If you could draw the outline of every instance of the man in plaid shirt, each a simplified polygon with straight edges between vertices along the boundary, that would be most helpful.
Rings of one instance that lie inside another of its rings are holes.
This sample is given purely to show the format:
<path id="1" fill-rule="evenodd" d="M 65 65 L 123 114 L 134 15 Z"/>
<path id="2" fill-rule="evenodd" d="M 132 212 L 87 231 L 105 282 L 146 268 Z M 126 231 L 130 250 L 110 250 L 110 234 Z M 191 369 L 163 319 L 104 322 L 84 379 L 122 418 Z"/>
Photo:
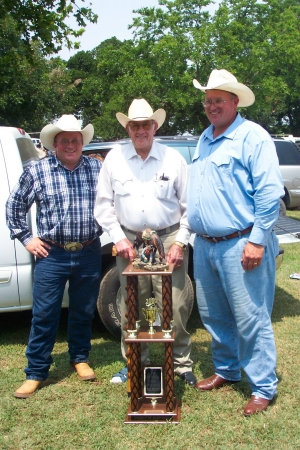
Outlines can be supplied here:
<path id="1" fill-rule="evenodd" d="M 101 247 L 99 237 L 101 230 L 94 218 L 93 213 L 98 177 L 102 163 L 96 159 L 82 155 L 82 147 L 90 142 L 95 131 L 90 123 L 82 130 L 77 119 L 71 115 L 63 115 L 55 125 L 50 124 L 44 127 L 40 136 L 43 146 L 54 154 L 28 167 L 23 173 L 8 199 L 6 210 L 7 224 L 10 230 L 12 239 L 17 238 L 36 259 L 34 274 L 32 324 L 26 354 L 29 363 L 25 371 L 27 381 L 13 394 L 18 398 L 29 398 L 39 389 L 49 383 L 48 376 L 52 360 L 51 356 L 59 323 L 62 300 L 66 283 L 69 282 L 68 344 L 71 365 L 81 380 L 92 380 L 96 378 L 94 371 L 88 366 L 88 357 L 91 346 L 92 321 L 99 291 L 101 275 Z M 26 219 L 26 214 L 35 201 L 37 209 L 37 238 L 32 235 Z"/>

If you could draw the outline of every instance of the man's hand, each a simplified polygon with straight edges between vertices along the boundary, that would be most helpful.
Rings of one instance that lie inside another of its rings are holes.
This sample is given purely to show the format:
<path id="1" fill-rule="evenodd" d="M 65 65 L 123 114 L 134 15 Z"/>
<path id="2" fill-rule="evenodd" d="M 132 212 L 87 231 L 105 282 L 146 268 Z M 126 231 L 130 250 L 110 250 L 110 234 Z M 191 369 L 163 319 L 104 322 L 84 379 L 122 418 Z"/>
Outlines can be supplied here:
<path id="1" fill-rule="evenodd" d="M 126 237 L 115 244 L 116 249 L 117 251 L 117 255 L 124 258 L 129 259 L 131 263 L 137 257 L 137 253 L 132 244 Z"/>
<path id="2" fill-rule="evenodd" d="M 172 264 L 174 264 L 174 269 L 181 267 L 183 263 L 184 259 L 184 249 L 179 246 L 175 244 L 173 244 L 170 249 L 167 256 L 167 263 Z"/>
<path id="3" fill-rule="evenodd" d="M 43 258 L 48 256 L 48 252 L 47 250 L 51 249 L 51 246 L 37 237 L 35 237 L 25 246 L 26 250 L 30 252 L 30 253 L 39 258 Z"/>
<path id="4" fill-rule="evenodd" d="M 264 246 L 252 243 L 253 242 L 248 242 L 245 247 L 243 251 L 241 262 L 244 269 L 244 270 L 249 271 L 254 269 L 258 267 L 261 263 L 264 253 Z"/>

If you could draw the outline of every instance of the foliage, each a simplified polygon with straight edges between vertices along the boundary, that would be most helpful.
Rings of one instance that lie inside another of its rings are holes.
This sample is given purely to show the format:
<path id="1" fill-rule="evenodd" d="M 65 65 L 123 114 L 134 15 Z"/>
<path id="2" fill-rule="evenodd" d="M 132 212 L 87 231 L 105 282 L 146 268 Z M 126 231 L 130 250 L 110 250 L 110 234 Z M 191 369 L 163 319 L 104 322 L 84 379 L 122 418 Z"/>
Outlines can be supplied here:
<path id="1" fill-rule="evenodd" d="M 234 72 L 239 79 L 252 88 L 256 95 L 256 103 L 247 110 L 248 117 L 256 121 L 271 132 L 284 132 L 284 124 L 290 125 L 288 130 L 295 134 L 299 133 L 300 123 L 295 123 L 296 118 L 293 112 L 299 102 L 299 87 L 300 80 L 298 73 L 300 66 L 300 48 L 299 29 L 300 6 L 298 0 L 266 0 L 262 2 L 238 0 L 224 0 L 216 13 L 215 22 L 216 33 L 212 52 L 218 66 L 223 66 Z"/>
<path id="2" fill-rule="evenodd" d="M 133 31 L 133 40 L 120 41 L 114 37 L 101 43 L 90 52 L 79 51 L 65 63 L 58 58 L 44 59 L 45 43 L 40 39 L 33 45 L 31 59 L 23 56 L 28 42 L 20 31 L 20 25 L 13 19 L 28 13 L 29 4 L 34 8 L 38 2 L 22 1 L 11 13 L 5 16 L 0 34 L 0 63 L 4 81 L 0 89 L 0 124 L 26 125 L 31 129 L 66 112 L 75 114 L 82 119 L 84 124 L 92 122 L 97 136 L 101 136 L 106 140 L 121 138 L 128 135 L 115 118 L 116 111 L 126 113 L 133 99 L 144 97 L 154 109 L 165 108 L 167 115 L 166 121 L 159 131 L 162 136 L 189 132 L 198 136 L 209 123 L 200 102 L 203 94 L 193 87 L 192 80 L 196 78 L 205 85 L 213 68 L 225 68 L 233 73 L 239 81 L 249 86 L 255 93 L 256 101 L 252 106 L 241 110 L 243 116 L 255 121 L 274 134 L 287 133 L 300 136 L 300 107 L 299 102 L 300 80 L 300 0 L 223 0 L 217 3 L 214 13 L 211 9 L 214 2 L 206 0 L 159 0 L 159 8 L 147 7 L 139 9 L 130 27 Z M 65 14 L 75 7 L 73 1 L 59 0 L 53 14 Z M 58 47 L 64 36 L 53 33 L 52 37 L 54 46 Z M 16 2 L 6 0 L 6 8 Z M 53 3 L 48 0 L 44 3 L 46 8 Z M 38 27 L 39 21 L 32 21 Z M 30 36 L 34 39 L 34 30 Z"/>
<path id="3" fill-rule="evenodd" d="M 24 47 L 24 43 L 19 39 L 14 21 L 8 16 L 3 20 L 0 32 L 0 60 L 1 74 L 4 81 L 0 86 L 0 125 L 5 126 L 15 126 L 24 128 L 28 131 L 32 131 L 39 130 L 49 120 L 51 120 L 70 107 L 70 105 L 64 101 L 64 92 L 69 90 L 69 86 L 68 75 L 65 71 L 63 62 L 59 59 L 45 60 L 37 44 L 32 47 L 32 53 L 29 59 L 23 53 Z M 5 51 L 8 47 L 9 51 Z"/>
<path id="4" fill-rule="evenodd" d="M 172 60 L 172 55 L 176 54 L 176 64 L 172 64 L 172 72 L 165 77 L 172 81 L 177 75 L 180 80 L 187 74 L 191 80 L 195 77 L 205 85 L 212 68 L 225 68 L 235 74 L 238 79 L 252 88 L 256 95 L 257 101 L 253 106 L 243 111 L 243 115 L 259 123 L 270 131 L 284 131 L 284 124 L 289 125 L 290 130 L 297 134 L 300 124 L 297 120 L 299 116 L 299 85 L 300 53 L 299 24 L 300 8 L 298 0 L 266 0 L 262 2 L 254 0 L 223 0 L 213 16 L 209 15 L 205 9 L 210 2 L 199 0 L 178 0 L 172 1 L 160 0 L 160 5 L 165 6 L 165 9 L 146 8 L 139 10 L 140 16 L 134 20 L 135 37 L 153 44 L 153 51 L 164 68 L 168 66 L 168 61 Z M 180 97 L 188 115 L 188 131 L 196 133 L 201 131 L 207 125 L 203 111 L 199 111 L 199 102 L 193 89 L 187 86 L 183 91 L 181 85 L 181 94 L 175 91 Z M 172 94 L 173 89 L 168 90 L 165 82 L 166 93 L 173 109 L 177 110 Z M 175 53 L 171 38 L 181 47 L 179 52 Z M 185 63 L 187 68 L 180 71 Z"/>
<path id="5" fill-rule="evenodd" d="M 86 21 L 95 22 L 98 17 L 92 13 L 90 8 L 79 8 L 73 0 L 69 1 L 63 0 L 55 1 L 45 0 L 41 2 L 25 0 L 2 0 L 0 14 L 1 23 L 0 36 L 0 56 L 1 78 L 2 82 L 0 86 L 0 125 L 22 127 L 29 131 L 39 130 L 48 122 L 53 120 L 63 113 L 72 112 L 78 115 L 77 106 L 69 94 L 76 84 L 70 77 L 75 74 L 65 71 L 65 65 L 60 58 L 45 59 L 45 55 L 59 50 L 64 43 L 70 48 L 74 45 L 70 39 L 78 37 L 83 33 Z M 65 20 L 71 15 L 75 16 L 78 24 L 82 28 L 76 32 L 66 25 Z"/>
<path id="6" fill-rule="evenodd" d="M 31 42 L 38 41 L 42 54 L 48 54 L 55 53 L 61 49 L 63 44 L 70 48 L 74 47 L 78 48 L 80 44 L 71 42 L 71 38 L 77 38 L 81 36 L 87 21 L 93 23 L 97 22 L 97 17 L 90 8 L 83 7 L 78 7 L 75 0 L 45 0 L 41 1 L 33 0 L 1 0 L 0 17 L 1 23 L 8 16 L 15 22 L 17 30 L 25 50 L 30 53 L 31 49 Z M 79 27 L 82 27 L 78 30 L 74 30 L 66 24 L 66 19 L 71 16 L 74 16 Z M 79 0 L 82 4 L 85 0 Z"/>

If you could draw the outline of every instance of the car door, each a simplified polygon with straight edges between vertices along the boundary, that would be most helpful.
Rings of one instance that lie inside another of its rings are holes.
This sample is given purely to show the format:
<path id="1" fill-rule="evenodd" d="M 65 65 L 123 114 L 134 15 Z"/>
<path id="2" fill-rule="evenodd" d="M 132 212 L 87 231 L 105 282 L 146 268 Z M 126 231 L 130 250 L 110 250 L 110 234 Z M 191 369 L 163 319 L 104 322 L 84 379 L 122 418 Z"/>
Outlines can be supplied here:
<path id="1" fill-rule="evenodd" d="M 9 194 L 9 182 L 2 147 L 0 144 L 0 185 L 1 189 L 0 204 L 0 226 L 1 236 L 0 267 L 0 309 L 5 308 L 18 307 L 20 303 L 19 295 L 18 282 L 15 247 L 15 242 L 10 239 L 10 235 L 5 220 L 5 204 Z"/>

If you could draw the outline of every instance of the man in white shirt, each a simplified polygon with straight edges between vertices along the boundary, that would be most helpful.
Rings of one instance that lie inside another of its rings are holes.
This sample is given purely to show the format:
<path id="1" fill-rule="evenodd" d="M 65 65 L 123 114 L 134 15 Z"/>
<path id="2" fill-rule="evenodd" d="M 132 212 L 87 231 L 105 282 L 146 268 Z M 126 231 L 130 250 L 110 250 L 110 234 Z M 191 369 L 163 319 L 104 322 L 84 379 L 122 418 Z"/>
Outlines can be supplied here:
<path id="1" fill-rule="evenodd" d="M 185 160 L 177 151 L 153 141 L 157 130 L 164 122 L 166 114 L 162 108 L 154 112 L 145 99 L 134 99 L 130 107 L 127 116 L 119 112 L 116 116 L 119 122 L 128 132 L 131 142 L 110 151 L 105 159 L 99 179 L 97 196 L 95 206 L 95 216 L 102 229 L 109 234 L 117 249 L 117 264 L 121 287 L 121 322 L 122 334 L 121 345 L 122 355 L 125 361 L 127 348 L 125 343 L 126 333 L 126 277 L 121 275 L 128 264 L 134 260 L 136 252 L 132 245 L 137 232 L 149 228 L 157 232 L 164 245 L 167 263 L 175 265 L 172 280 L 173 320 L 176 327 L 176 336 L 174 346 L 174 372 L 191 386 L 195 386 L 196 378 L 192 372 L 193 363 L 190 357 L 191 344 L 189 334 L 186 329 L 188 317 L 188 291 L 186 281 L 188 261 L 188 244 L 190 232 L 186 214 L 186 190 L 188 170 Z M 139 277 L 139 301 L 140 307 L 144 306 L 145 300 L 153 294 L 161 306 L 161 276 Z M 127 380 L 127 369 L 126 367 L 112 377 L 111 383 L 123 382 Z M 148 346 L 142 344 L 142 363 L 149 365 Z M 144 320 L 141 313 L 139 319 Z"/>

